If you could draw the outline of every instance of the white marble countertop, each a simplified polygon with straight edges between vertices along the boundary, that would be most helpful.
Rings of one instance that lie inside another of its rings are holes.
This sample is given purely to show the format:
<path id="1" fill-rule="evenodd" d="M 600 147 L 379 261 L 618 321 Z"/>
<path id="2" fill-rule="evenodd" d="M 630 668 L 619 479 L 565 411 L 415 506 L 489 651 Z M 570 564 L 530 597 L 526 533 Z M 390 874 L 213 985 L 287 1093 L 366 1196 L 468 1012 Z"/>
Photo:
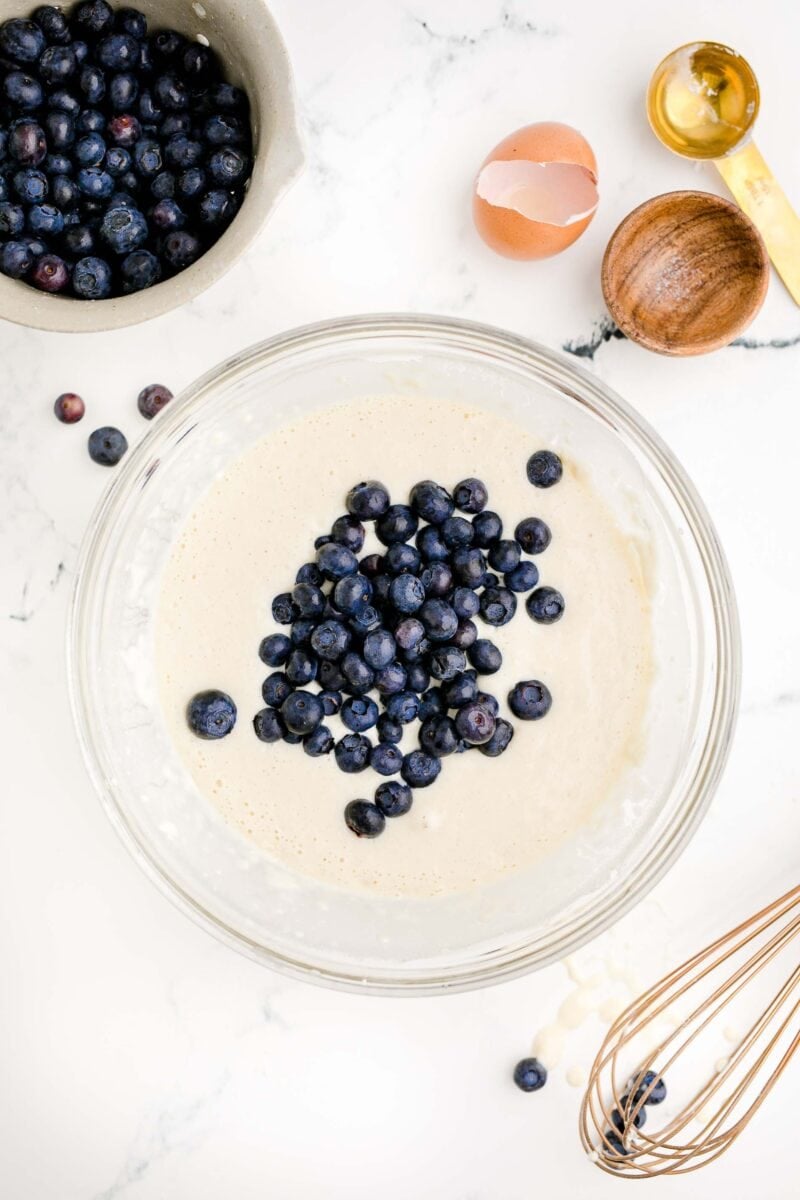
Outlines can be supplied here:
<path id="1" fill-rule="evenodd" d="M 748 55 L 764 87 L 758 142 L 797 206 L 800 200 L 795 98 L 800 9 L 786 0 L 752 4 L 678 0 L 657 10 L 626 0 L 609 4 L 422 0 L 276 0 L 273 7 L 292 54 L 308 135 L 309 166 L 248 258 L 200 300 L 148 326 L 92 337 L 48 335 L 0 325 L 0 583 L 3 680 L 0 891 L 3 985 L 0 996 L 0 1193 L 12 1200 L 288 1200 L 435 1197 L 439 1200 L 520 1200 L 532 1196 L 603 1198 L 621 1187 L 585 1162 L 575 1136 L 578 1098 L 559 1067 L 544 1092 L 525 1097 L 510 1084 L 509 1070 L 570 989 L 563 965 L 488 991 L 434 1000 L 376 1000 L 329 992 L 281 978 L 223 948 L 159 896 L 118 843 L 90 787 L 72 731 L 64 671 L 64 622 L 80 538 L 108 476 L 87 458 L 84 438 L 95 424 L 118 423 L 133 441 L 146 431 L 133 403 L 140 386 L 159 379 L 177 390 L 225 355 L 291 325 L 341 314 L 382 310 L 432 311 L 486 320 L 572 352 L 648 416 L 694 476 L 728 551 L 741 606 L 745 659 L 742 713 L 732 758 L 711 813 L 684 856 L 644 903 L 600 943 L 635 963 L 642 940 L 655 937 L 671 963 L 797 881 L 800 814 L 796 741 L 800 694 L 798 506 L 800 315 L 774 276 L 763 312 L 739 344 L 700 360 L 664 360 L 607 336 L 598 267 L 605 243 L 621 216 L 652 193 L 687 186 L 724 190 L 712 167 L 679 161 L 656 144 L 643 117 L 643 93 L 650 69 L 670 48 L 702 35 L 729 41 Z M 602 205 L 589 231 L 564 257 L 528 266 L 494 258 L 472 231 L 468 202 L 471 177 L 484 153 L 508 131 L 541 118 L 578 125 L 593 143 L 600 166 Z M 702 1174 L 658 1185 L 669 1197 L 780 1200 L 796 1194 L 796 1068 L 734 1151 Z M 74 429 L 56 425 L 51 401 L 63 389 L 83 393 L 92 415 Z M 588 1049 L 571 1056 L 588 1066 Z"/>

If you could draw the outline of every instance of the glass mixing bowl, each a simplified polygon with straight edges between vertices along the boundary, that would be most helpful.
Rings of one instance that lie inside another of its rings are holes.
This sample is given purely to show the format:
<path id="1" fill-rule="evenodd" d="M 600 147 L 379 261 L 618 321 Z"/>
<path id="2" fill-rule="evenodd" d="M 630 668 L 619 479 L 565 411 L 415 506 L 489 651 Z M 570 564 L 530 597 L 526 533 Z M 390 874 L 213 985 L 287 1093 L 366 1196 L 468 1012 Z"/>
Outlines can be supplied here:
<path id="1" fill-rule="evenodd" d="M 69 672 L 75 719 L 89 771 L 111 821 L 138 863 L 179 907 L 228 944 L 275 968 L 318 982 L 378 993 L 421 994 L 476 987 L 516 976 L 566 954 L 607 927 L 647 893 L 684 848 L 710 803 L 727 755 L 735 722 L 740 676 L 737 612 L 724 557 L 706 511 L 680 465 L 638 414 L 597 380 L 555 353 L 490 327 L 429 317 L 377 316 L 323 323 L 273 338 L 231 359 L 202 378 L 160 416 L 140 445 L 127 456 L 93 517 L 82 551 L 70 621 Z M 154 628 L 161 570 L 188 515 L 219 472 L 270 430 L 305 411 L 363 397 L 412 393 L 490 408 L 544 434 L 602 475 L 605 497 L 622 527 L 644 547 L 653 601 L 656 670 L 641 757 L 596 819 L 537 868 L 473 891 L 429 899 L 374 896 L 324 885 L 274 862 L 227 824 L 197 790 L 171 742 L 159 707 L 154 650 Z"/>

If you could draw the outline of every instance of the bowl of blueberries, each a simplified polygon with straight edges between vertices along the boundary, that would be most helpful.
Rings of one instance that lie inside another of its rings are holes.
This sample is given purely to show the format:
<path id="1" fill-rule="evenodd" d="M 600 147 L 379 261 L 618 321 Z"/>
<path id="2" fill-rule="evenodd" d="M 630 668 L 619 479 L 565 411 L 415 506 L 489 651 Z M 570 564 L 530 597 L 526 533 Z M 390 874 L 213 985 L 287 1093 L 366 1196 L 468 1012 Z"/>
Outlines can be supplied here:
<path id="1" fill-rule="evenodd" d="M 138 7 L 119 7 L 100 0 L 22 10 L 18 0 L 0 0 L 0 315 L 21 324 L 63 332 L 99 331 L 138 323 L 173 309 L 200 294 L 233 264 L 256 237 L 276 202 L 300 171 L 303 160 L 290 67 L 284 44 L 263 0 L 142 2 Z"/>

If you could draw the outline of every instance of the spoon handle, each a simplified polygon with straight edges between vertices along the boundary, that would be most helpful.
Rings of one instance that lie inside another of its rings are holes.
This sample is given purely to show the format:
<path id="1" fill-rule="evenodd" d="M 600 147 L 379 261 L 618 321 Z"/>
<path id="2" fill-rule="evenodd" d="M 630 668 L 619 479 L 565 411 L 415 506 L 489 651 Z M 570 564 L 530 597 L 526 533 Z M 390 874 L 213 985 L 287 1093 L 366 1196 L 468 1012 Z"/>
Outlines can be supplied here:
<path id="1" fill-rule="evenodd" d="M 723 158 L 716 160 L 716 166 L 740 207 L 752 220 L 762 235 L 771 259 L 793 299 L 800 306 L 800 220 L 752 139 L 740 149 Z"/>

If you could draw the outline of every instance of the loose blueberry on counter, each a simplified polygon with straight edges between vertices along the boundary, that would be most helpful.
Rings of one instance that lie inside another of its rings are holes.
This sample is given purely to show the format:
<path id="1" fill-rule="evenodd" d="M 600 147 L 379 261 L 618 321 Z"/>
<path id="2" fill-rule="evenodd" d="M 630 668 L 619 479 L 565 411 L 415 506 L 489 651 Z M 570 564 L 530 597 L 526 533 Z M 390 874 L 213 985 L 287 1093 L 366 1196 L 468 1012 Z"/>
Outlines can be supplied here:
<path id="1" fill-rule="evenodd" d="M 308 655 L 302 648 L 295 648 L 290 655 L 285 668 L 286 676 L 290 683 L 296 687 L 302 687 L 314 681 L 317 675 L 318 665 L 317 659 Z"/>
<path id="2" fill-rule="evenodd" d="M 518 682 L 508 695 L 508 704 L 513 714 L 522 720 L 538 720 L 545 716 L 550 710 L 552 703 L 552 696 L 545 684 L 536 680 Z"/>
<path id="3" fill-rule="evenodd" d="M 81 420 L 85 412 L 85 404 L 82 398 L 77 394 L 68 392 L 60 395 L 54 403 L 54 412 L 59 421 L 68 424 L 76 423 Z"/>
<path id="4" fill-rule="evenodd" d="M 325 597 L 320 587 L 309 583 L 297 583 L 292 591 L 292 599 L 297 610 L 302 617 L 311 618 L 318 618 L 322 616 L 325 606 Z"/>
<path id="5" fill-rule="evenodd" d="M 280 633 L 276 633 L 265 637 L 260 644 L 258 653 L 261 660 L 267 665 L 273 667 L 283 666 L 291 652 L 292 644 L 288 636 Z"/>
<path id="6" fill-rule="evenodd" d="M 470 619 L 462 619 L 451 639 L 452 644 L 462 650 L 466 650 L 473 645 L 477 638 L 477 627 Z"/>
<path id="7" fill-rule="evenodd" d="M 377 730 L 380 741 L 388 743 L 396 744 L 401 741 L 403 734 L 403 727 L 401 723 L 391 718 L 387 713 L 383 713 L 380 717 L 377 724 Z"/>
<path id="8" fill-rule="evenodd" d="M 319 658 L 329 663 L 333 663 L 339 660 L 348 650 L 352 636 L 346 626 L 339 621 L 330 619 L 317 626 L 311 636 L 311 647 Z"/>
<path id="9" fill-rule="evenodd" d="M 321 724 L 303 739 L 304 752 L 311 757 L 321 757 L 330 753 L 334 747 L 334 736 L 328 727 Z"/>
<path id="10" fill-rule="evenodd" d="M 451 516 L 440 526 L 441 539 L 448 550 L 452 550 L 472 545 L 474 538 L 474 530 L 472 525 L 466 518 L 458 516 Z"/>
<path id="11" fill-rule="evenodd" d="M 446 641 L 455 633 L 459 622 L 453 607 L 440 598 L 426 599 L 419 611 L 419 618 L 422 623 L 429 638 L 434 641 Z"/>
<path id="12" fill-rule="evenodd" d="M 535 564 L 527 561 L 521 561 L 515 568 L 507 573 L 504 577 L 505 586 L 513 592 L 522 593 L 529 591 L 537 585 L 539 578 L 539 571 Z"/>
<path id="13" fill-rule="evenodd" d="M 383 776 L 390 776 L 400 771 L 404 755 L 397 745 L 389 742 L 381 742 L 372 749 L 370 757 L 370 765 L 374 771 Z"/>
<path id="14" fill-rule="evenodd" d="M 453 572 L 459 581 L 472 589 L 480 586 L 485 575 L 487 564 L 486 558 L 479 548 L 461 547 L 454 551 L 452 556 Z"/>
<path id="15" fill-rule="evenodd" d="M 474 544 L 481 548 L 487 549 L 502 536 L 503 522 L 496 512 L 484 509 L 475 516 L 472 523 L 474 534 Z"/>
<path id="16" fill-rule="evenodd" d="M 535 1092 L 544 1087 L 547 1081 L 547 1069 L 534 1057 L 528 1057 L 520 1060 L 516 1065 L 513 1072 L 513 1080 L 517 1087 L 526 1092 Z"/>
<path id="17" fill-rule="evenodd" d="M 453 584 L 453 571 L 447 563 L 439 561 L 435 561 L 424 567 L 420 575 L 420 579 L 426 596 L 433 597 L 444 597 L 451 591 Z"/>
<path id="18" fill-rule="evenodd" d="M 341 706 L 341 719 L 346 728 L 356 733 L 363 733 L 375 726 L 379 716 L 377 704 L 371 699 L 365 696 L 347 698 Z"/>
<path id="19" fill-rule="evenodd" d="M 445 489 L 435 482 L 430 480 L 418 482 L 412 489 L 410 495 L 410 504 L 413 512 L 421 519 L 431 525 L 439 525 L 453 514 L 455 505 L 453 499 Z"/>
<path id="20" fill-rule="evenodd" d="M 376 520 L 388 510 L 390 500 L 388 491 L 382 483 L 374 480 L 357 483 L 349 492 L 346 499 L 346 507 L 349 513 L 362 521 L 369 521 Z"/>
<path id="21" fill-rule="evenodd" d="M 281 715 L 288 730 L 293 733 L 303 736 L 312 732 L 322 721 L 324 713 L 322 704 L 318 696 L 303 690 L 297 690 L 287 696 L 280 708 Z"/>
<path id="22" fill-rule="evenodd" d="M 348 827 L 359 837 L 373 838 L 382 833 L 385 827 L 385 815 L 377 805 L 365 800 L 353 800 L 348 803 L 344 811 L 345 821 Z"/>
<path id="23" fill-rule="evenodd" d="M 364 604 L 353 614 L 349 618 L 349 624 L 354 633 L 360 637 L 364 637 L 381 626 L 381 616 L 375 607 L 371 604 Z"/>
<path id="24" fill-rule="evenodd" d="M 346 773 L 359 773 L 366 769 L 369 763 L 372 746 L 368 738 L 361 734 L 349 733 L 337 742 L 334 749 L 335 758 L 339 769 Z"/>
<path id="25" fill-rule="evenodd" d="M 519 522 L 515 531 L 515 538 L 525 553 L 533 555 L 542 553 L 549 545 L 553 536 L 549 527 L 542 519 L 534 517 L 528 517 Z"/>
<path id="26" fill-rule="evenodd" d="M 516 540 L 504 539 L 494 543 L 488 552 L 488 561 L 493 570 L 504 574 L 512 571 L 519 565 L 521 556 L 520 546 Z"/>
<path id="27" fill-rule="evenodd" d="M 481 617 L 486 623 L 496 627 L 503 626 L 511 620 L 516 612 L 517 602 L 515 594 L 506 588 L 490 586 L 485 588 L 481 596 L 480 607 Z"/>
<path id="28" fill-rule="evenodd" d="M 408 689 L 418 694 L 424 692 L 430 685 L 431 676 L 429 671 L 422 661 L 408 663 L 406 667 Z"/>
<path id="29" fill-rule="evenodd" d="M 311 638 L 316 628 L 316 619 L 300 617 L 293 622 L 291 630 L 290 637 L 293 646 L 299 648 L 306 649 L 310 648 Z"/>
<path id="30" fill-rule="evenodd" d="M 383 668 L 393 661 L 395 657 L 396 647 L 395 639 L 387 629 L 378 629 L 366 635 L 364 641 L 362 651 L 364 659 L 368 666 L 376 670 Z"/>
<path id="31" fill-rule="evenodd" d="M 533 485 L 540 488 L 548 488 L 558 483 L 562 476 L 563 470 L 563 464 L 558 455 L 548 450 L 540 450 L 531 455 L 527 462 L 526 471 L 529 482 Z"/>
<path id="32" fill-rule="evenodd" d="M 477 692 L 476 700 L 486 708 L 496 717 L 499 715 L 499 703 L 494 695 L 484 692 Z"/>
<path id="33" fill-rule="evenodd" d="M 413 794 L 411 789 L 408 785 L 395 780 L 380 783 L 375 793 L 375 804 L 386 817 L 396 817 L 406 814 L 412 806 L 413 800 Z"/>
<path id="34" fill-rule="evenodd" d="M 628 1088 L 632 1089 L 635 1085 L 634 1101 L 638 1102 L 644 1096 L 648 1089 L 652 1087 L 644 1102 L 648 1105 L 656 1105 L 661 1103 L 666 1099 L 667 1093 L 666 1085 L 661 1077 L 657 1077 L 655 1072 L 648 1070 L 641 1078 L 635 1077 L 629 1081 Z"/>
<path id="35" fill-rule="evenodd" d="M 319 681 L 323 689 L 334 692 L 340 692 L 346 683 L 337 663 L 333 661 L 321 659 L 319 669 Z"/>
<path id="36" fill-rule="evenodd" d="M 477 746 L 481 753 L 488 757 L 497 757 L 506 750 L 514 735 L 514 728 L 512 724 L 503 718 L 497 717 L 494 732 L 488 741 Z"/>
<path id="37" fill-rule="evenodd" d="M 93 461 L 103 466 L 113 466 L 117 464 L 128 449 L 127 440 L 120 430 L 114 427 L 101 427 L 90 434 L 88 441 L 89 454 Z"/>
<path id="38" fill-rule="evenodd" d="M 291 624 L 296 620 L 299 615 L 298 611 L 294 603 L 291 593 L 282 593 L 274 597 L 271 607 L 272 616 L 276 623 L 283 625 Z"/>
<path id="39" fill-rule="evenodd" d="M 229 734 L 235 725 L 237 713 L 236 706 L 230 696 L 223 692 L 215 689 L 210 689 L 196 694 L 189 703 L 187 710 L 187 718 L 190 729 L 199 737 L 206 739 L 219 739 Z"/>
<path id="40" fill-rule="evenodd" d="M 449 558 L 449 549 L 442 537 L 440 531 L 436 527 L 429 525 L 418 531 L 415 540 L 415 544 L 425 562 L 444 561 Z"/>
<path id="41" fill-rule="evenodd" d="M 481 480 L 474 478 L 467 478 L 455 486 L 453 493 L 455 507 L 464 512 L 476 514 L 485 509 L 488 499 L 488 492 L 485 485 Z"/>
<path id="42" fill-rule="evenodd" d="M 418 714 L 420 721 L 424 722 L 431 717 L 444 714 L 446 710 L 446 705 L 440 688 L 431 688 L 420 697 L 419 713 Z"/>
<path id="43" fill-rule="evenodd" d="M 420 745 L 424 751 L 436 758 L 443 758 L 457 751 L 459 738 L 454 721 L 450 717 L 442 715 L 433 715 L 423 722 L 419 736 Z"/>
<path id="44" fill-rule="evenodd" d="M 350 650 L 340 659 L 340 668 L 345 681 L 343 689 L 353 695 L 365 695 L 377 681 L 376 673 L 369 667 L 361 656 L 356 651 Z"/>
<path id="45" fill-rule="evenodd" d="M 417 718 L 419 707 L 419 698 L 415 693 L 408 691 L 401 691 L 389 696 L 385 703 L 385 710 L 390 719 L 402 725 L 410 724 Z"/>
<path id="46" fill-rule="evenodd" d="M 480 599 L 472 588 L 465 586 L 457 586 L 454 590 L 451 600 L 451 604 L 459 619 L 469 619 L 478 613 L 480 606 Z"/>
<path id="47" fill-rule="evenodd" d="M 423 639 L 425 635 L 425 628 L 417 618 L 408 616 L 401 620 L 395 628 L 394 636 L 397 646 L 403 651 L 413 650 Z"/>
<path id="48" fill-rule="evenodd" d="M 441 761 L 423 750 L 415 750 L 404 756 L 401 772 L 403 780 L 412 788 L 425 788 L 434 783 L 441 771 Z"/>
<path id="49" fill-rule="evenodd" d="M 365 539 L 365 530 L 363 525 L 357 518 L 350 515 L 345 515 L 337 519 L 334 523 L 331 531 L 333 540 L 339 544 L 345 546 L 354 553 L 359 553 L 363 547 Z"/>
<path id="50" fill-rule="evenodd" d="M 419 574 L 422 563 L 421 554 L 413 547 L 404 543 L 394 543 L 388 549 L 384 559 L 385 569 L 391 575 L 397 575 L 405 573 Z"/>
<path id="51" fill-rule="evenodd" d="M 337 690 L 324 689 L 318 694 L 323 707 L 324 713 L 327 716 L 335 715 L 339 712 L 343 701 L 341 693 Z"/>
<path id="52" fill-rule="evenodd" d="M 558 591 L 550 587 L 540 587 L 531 593 L 526 602 L 526 608 L 528 613 L 534 621 L 543 624 L 551 624 L 560 620 L 563 615 L 565 607 L 565 601 L 563 595 Z"/>
<path id="53" fill-rule="evenodd" d="M 337 609 L 343 613 L 350 615 L 357 614 L 369 601 L 373 591 L 371 582 L 365 577 L 357 573 L 345 576 L 337 581 L 333 593 L 333 601 Z M 321 592 L 322 603 L 320 613 L 324 607 L 324 599 Z M 311 585 L 297 585 L 301 587 L 307 587 Z"/>
<path id="54" fill-rule="evenodd" d="M 366 556 L 360 561 L 359 568 L 359 572 L 371 580 L 383 572 L 384 561 L 382 555 L 378 554 L 371 554 Z"/>
<path id="55" fill-rule="evenodd" d="M 309 583 L 318 586 L 322 584 L 323 580 L 322 574 L 318 567 L 315 563 L 306 563 L 299 568 L 295 577 L 295 583 Z"/>
<path id="56" fill-rule="evenodd" d="M 264 680 L 262 687 L 262 698 L 268 707 L 279 708 L 292 692 L 293 688 L 283 672 L 274 672 Z"/>
<path id="57" fill-rule="evenodd" d="M 416 533 L 418 526 L 418 518 L 407 505 L 395 504 L 388 507 L 377 519 L 375 529 L 378 539 L 387 546 L 408 541 Z"/>
<path id="58" fill-rule="evenodd" d="M 459 708 L 469 702 L 476 700 L 478 695 L 477 674 L 474 670 L 465 670 L 452 678 L 442 689 L 443 698 L 448 708 L 453 709 Z"/>
<path id="59" fill-rule="evenodd" d="M 455 724 L 458 736 L 470 745 L 480 745 L 489 741 L 495 732 L 496 724 L 496 719 L 490 711 L 477 701 L 471 701 L 462 706 L 458 711 L 455 718 Z"/>
<path id="60" fill-rule="evenodd" d="M 154 418 L 173 398 L 172 390 L 161 384 L 152 384 L 142 389 L 139 394 L 137 400 L 138 409 L 142 416 L 149 420 Z"/>
<path id="61" fill-rule="evenodd" d="M 336 581 L 347 575 L 356 573 L 358 569 L 358 560 L 353 552 L 340 544 L 330 541 L 319 547 L 317 554 L 317 564 L 325 578 L 332 581 Z"/>
<path id="62" fill-rule="evenodd" d="M 285 726 L 280 715 L 276 709 L 267 707 L 258 712 L 253 719 L 253 727 L 258 738 L 267 743 L 272 743 L 282 740 L 286 731 Z"/>
<path id="63" fill-rule="evenodd" d="M 448 645 L 435 648 L 431 653 L 429 658 L 430 674 L 436 679 L 442 681 L 450 681 L 465 670 L 467 663 L 466 653 L 456 646 Z"/>

